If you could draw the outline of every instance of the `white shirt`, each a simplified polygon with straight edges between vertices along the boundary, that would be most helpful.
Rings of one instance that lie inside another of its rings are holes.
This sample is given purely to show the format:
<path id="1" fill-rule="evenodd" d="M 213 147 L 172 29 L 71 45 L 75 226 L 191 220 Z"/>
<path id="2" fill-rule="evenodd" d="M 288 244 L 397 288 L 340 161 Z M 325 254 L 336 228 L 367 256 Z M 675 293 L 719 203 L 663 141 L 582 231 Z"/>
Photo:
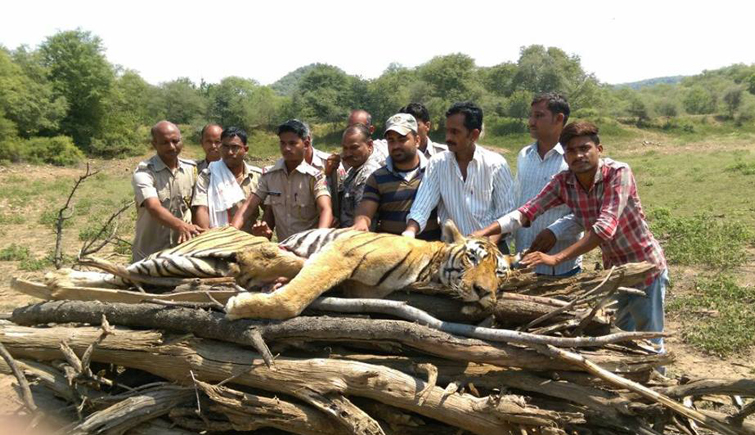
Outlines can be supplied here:
<path id="1" fill-rule="evenodd" d="M 430 158 L 436 154 L 449 150 L 448 149 L 447 145 L 433 142 L 428 136 L 427 140 L 427 144 L 424 153 L 423 153 L 425 157 Z"/>
<path id="2" fill-rule="evenodd" d="M 473 232 L 484 228 L 514 208 L 513 181 L 508 164 L 503 156 L 476 145 L 474 155 L 467 168 L 466 181 L 463 177 L 454 152 L 447 151 L 434 155 L 428 162 L 425 174 L 407 219 L 415 220 L 420 225 L 420 231 L 424 229 L 431 211 L 437 206 L 440 223 L 452 219 L 462 234 L 466 236 Z"/>
<path id="3" fill-rule="evenodd" d="M 383 139 L 377 139 L 373 141 L 373 156 L 380 165 L 385 165 L 386 160 L 389 155 L 388 145 L 387 144 L 387 140 Z"/>
<path id="4" fill-rule="evenodd" d="M 558 144 L 541 159 L 537 149 L 537 142 L 522 148 L 517 157 L 517 170 L 515 187 L 516 207 L 520 207 L 536 196 L 555 174 L 569 169 L 563 157 L 564 151 L 562 145 Z M 570 209 L 566 205 L 562 205 L 549 210 L 532 222 L 530 227 L 518 229 L 515 233 L 516 252 L 521 252 L 530 247 L 535 238 L 542 230 L 549 228 L 556 236 L 557 242 L 549 254 L 555 254 L 573 244 L 582 237 L 582 227 L 572 217 Z M 581 256 L 575 259 L 563 262 L 555 267 L 540 265 L 536 266 L 536 273 L 548 275 L 556 275 L 566 273 L 577 267 L 581 267 Z M 560 221 L 565 215 L 569 217 Z"/>

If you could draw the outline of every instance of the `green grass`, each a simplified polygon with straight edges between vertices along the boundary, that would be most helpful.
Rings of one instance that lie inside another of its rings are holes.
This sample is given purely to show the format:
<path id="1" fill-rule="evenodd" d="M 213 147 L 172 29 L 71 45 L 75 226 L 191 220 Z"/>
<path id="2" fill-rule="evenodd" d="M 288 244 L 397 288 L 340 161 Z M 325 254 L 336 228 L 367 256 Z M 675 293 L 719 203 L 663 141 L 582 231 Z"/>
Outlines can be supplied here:
<path id="1" fill-rule="evenodd" d="M 739 286 L 731 275 L 719 275 L 712 278 L 699 280 L 693 294 L 678 297 L 669 302 L 668 309 L 682 315 L 682 335 L 685 341 L 709 353 L 725 356 L 745 351 L 755 345 L 755 288 Z"/>
<path id="2" fill-rule="evenodd" d="M 30 253 L 28 247 L 20 246 L 14 243 L 7 247 L 0 250 L 0 261 L 24 261 L 30 257 Z"/>
<path id="3" fill-rule="evenodd" d="M 19 214 L 9 213 L 8 214 L 4 213 L 0 213 L 0 225 L 13 225 L 20 224 L 24 223 L 25 219 L 24 215 Z"/>
<path id="4" fill-rule="evenodd" d="M 668 208 L 660 208 L 652 211 L 648 216 L 653 234 L 662 242 L 667 259 L 672 264 L 699 266 L 709 269 L 724 270 L 743 264 L 747 259 L 746 248 L 755 242 L 755 232 L 742 222 L 716 218 L 704 212 L 691 217 L 681 217 L 672 215 Z"/>

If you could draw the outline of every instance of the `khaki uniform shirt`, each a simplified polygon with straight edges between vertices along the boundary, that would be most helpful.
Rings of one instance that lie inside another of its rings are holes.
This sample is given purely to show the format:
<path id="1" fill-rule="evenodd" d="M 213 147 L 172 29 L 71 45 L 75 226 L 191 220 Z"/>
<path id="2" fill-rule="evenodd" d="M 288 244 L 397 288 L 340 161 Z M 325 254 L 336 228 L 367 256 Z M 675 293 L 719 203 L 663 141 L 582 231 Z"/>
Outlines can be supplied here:
<path id="1" fill-rule="evenodd" d="M 208 168 L 210 162 L 209 162 L 205 159 L 197 159 L 199 160 L 195 160 L 195 161 L 197 168 L 197 173 L 201 173 L 203 170 Z"/>
<path id="2" fill-rule="evenodd" d="M 176 217 L 187 222 L 191 220 L 190 205 L 193 189 L 197 176 L 196 165 L 194 161 L 179 158 L 179 166 L 175 171 L 171 171 L 157 155 L 140 163 L 134 172 L 132 180 L 137 210 L 136 233 L 132 249 L 133 253 L 133 261 L 138 261 L 153 253 L 176 245 L 178 240 L 178 234 L 154 219 L 143 205 L 144 201 L 149 198 L 157 198 L 163 207 Z"/>
<path id="3" fill-rule="evenodd" d="M 288 173 L 283 159 L 279 159 L 272 167 L 268 168 L 261 178 L 255 193 L 260 199 L 271 206 L 275 222 L 275 230 L 279 241 L 299 232 L 316 228 L 319 220 L 319 214 L 316 203 L 317 198 L 324 195 L 330 196 L 322 170 L 317 169 L 303 161 L 293 172 Z"/>
<path id="4" fill-rule="evenodd" d="M 208 192 L 211 175 L 208 167 L 200 172 L 197 180 L 191 205 L 192 207 L 203 206 L 208 207 Z M 240 186 L 244 194 L 246 199 L 257 190 L 258 184 L 263 172 L 260 168 L 248 164 L 244 161 L 244 173 Z M 249 219 L 242 228 L 244 231 L 251 232 L 251 228 L 254 223 L 254 219 Z M 229 220 L 231 220 L 242 203 L 242 201 L 229 210 Z"/>

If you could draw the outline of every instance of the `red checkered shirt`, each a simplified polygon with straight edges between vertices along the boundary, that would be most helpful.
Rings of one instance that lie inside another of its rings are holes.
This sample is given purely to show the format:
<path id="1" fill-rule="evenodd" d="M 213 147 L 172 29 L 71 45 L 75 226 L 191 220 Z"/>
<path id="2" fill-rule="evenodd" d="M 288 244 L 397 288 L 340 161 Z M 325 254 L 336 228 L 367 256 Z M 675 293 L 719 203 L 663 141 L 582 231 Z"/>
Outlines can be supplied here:
<path id="1" fill-rule="evenodd" d="M 604 267 L 608 268 L 632 262 L 646 261 L 657 266 L 652 276 L 647 279 L 645 284 L 649 285 L 667 266 L 662 249 L 650 231 L 643 212 L 632 172 L 627 164 L 606 158 L 600 160 L 593 185 L 588 192 L 582 187 L 574 174 L 569 171 L 563 171 L 555 175 L 539 194 L 517 210 L 532 221 L 550 208 L 565 204 L 571 209 L 576 220 L 586 229 L 592 229 L 595 234 L 602 239 L 601 246 Z"/>

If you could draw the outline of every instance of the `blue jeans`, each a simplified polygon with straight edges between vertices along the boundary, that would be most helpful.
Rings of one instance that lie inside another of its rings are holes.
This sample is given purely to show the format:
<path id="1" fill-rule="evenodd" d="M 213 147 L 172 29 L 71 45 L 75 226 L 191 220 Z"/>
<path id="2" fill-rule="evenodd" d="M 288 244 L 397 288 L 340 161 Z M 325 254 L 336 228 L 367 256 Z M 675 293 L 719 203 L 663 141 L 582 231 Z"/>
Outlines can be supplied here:
<path id="1" fill-rule="evenodd" d="M 669 283 L 668 270 L 664 270 L 650 285 L 643 289 L 647 296 L 645 297 L 633 295 L 622 294 L 617 297 L 618 307 L 616 318 L 616 326 L 626 331 L 641 331 L 662 332 L 664 328 L 664 308 L 665 290 Z M 658 348 L 660 353 L 664 353 L 663 338 L 650 339 Z"/>

